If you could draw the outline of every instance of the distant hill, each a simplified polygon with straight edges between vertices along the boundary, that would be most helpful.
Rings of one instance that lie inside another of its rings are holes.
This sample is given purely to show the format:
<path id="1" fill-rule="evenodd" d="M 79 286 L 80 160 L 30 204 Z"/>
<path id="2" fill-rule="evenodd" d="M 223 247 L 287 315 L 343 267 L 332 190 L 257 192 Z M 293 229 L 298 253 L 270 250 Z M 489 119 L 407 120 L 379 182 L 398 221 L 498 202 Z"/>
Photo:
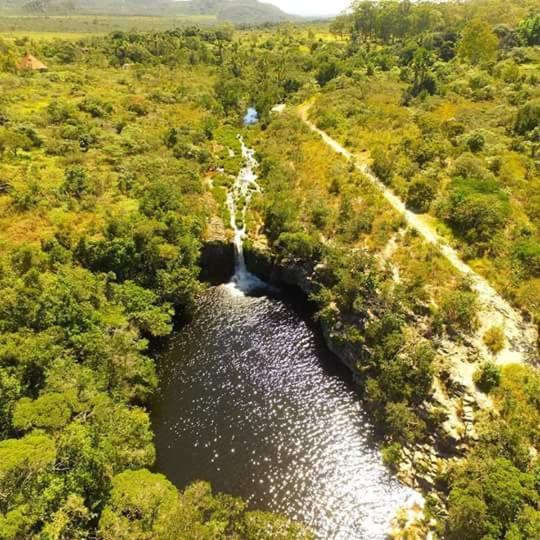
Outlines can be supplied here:
<path id="1" fill-rule="evenodd" d="M 238 23 L 251 23 L 274 22 L 281 22 L 294 19 L 296 18 L 284 12 L 276 6 L 269 4 L 264 4 L 255 0 L 235 0 L 237 1 L 223 2 L 218 13 L 218 20 L 231 21 Z"/>
<path id="2" fill-rule="evenodd" d="M 288 14 L 273 5 L 260 2 L 256 0 L 192 0 L 188 1 L 158 0 L 151 1 L 145 0 L 0 0 L 0 8 L 8 9 L 16 12 L 35 15 L 72 14 L 91 14 L 95 13 L 121 15 L 160 15 L 167 16 L 211 15 L 222 21 L 228 21 L 236 23 L 249 23 L 280 22 L 299 18 Z"/>

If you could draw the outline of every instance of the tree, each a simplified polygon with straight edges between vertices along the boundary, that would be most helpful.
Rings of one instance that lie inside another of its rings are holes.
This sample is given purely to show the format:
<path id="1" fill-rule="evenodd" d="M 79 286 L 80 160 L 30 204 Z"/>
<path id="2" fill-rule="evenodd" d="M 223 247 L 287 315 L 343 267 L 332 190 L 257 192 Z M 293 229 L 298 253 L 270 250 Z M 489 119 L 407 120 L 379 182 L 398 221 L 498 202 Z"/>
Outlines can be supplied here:
<path id="1" fill-rule="evenodd" d="M 540 14 L 535 14 L 523 20 L 519 25 L 518 30 L 518 34 L 521 40 L 524 45 L 531 46 L 540 45 Z"/>
<path id="2" fill-rule="evenodd" d="M 343 39 L 343 35 L 348 31 L 350 24 L 349 17 L 345 16 L 338 16 L 333 21 L 330 26 L 330 31 L 331 33 L 340 37 L 340 39 Z"/>
<path id="3" fill-rule="evenodd" d="M 16 538 L 29 537 L 19 529 L 32 525 L 36 518 L 31 517 L 32 509 L 27 507 L 27 502 L 32 501 L 32 496 L 42 477 L 52 466 L 56 457 L 56 447 L 53 439 L 45 435 L 37 433 L 32 433 L 20 439 L 11 439 L 0 442 L 0 491 L 1 495 L 0 502 L 0 514 L 12 513 L 10 522 L 3 524 L 10 528 L 15 530 L 19 533 L 11 537 Z M 0 535 L 2 531 L 2 523 L 0 519 Z"/>
<path id="4" fill-rule="evenodd" d="M 150 473 L 147 469 L 128 471 L 119 474 L 113 478 L 111 495 L 102 513 L 99 525 L 100 534 L 104 540 L 174 540 L 179 537 L 178 530 L 181 524 L 178 519 L 178 514 L 180 510 L 178 493 L 175 488 L 163 475 Z"/>
<path id="5" fill-rule="evenodd" d="M 329 82 L 334 79 L 338 76 L 340 72 L 339 67 L 336 62 L 326 62 L 321 65 L 318 72 L 316 76 L 317 81 L 321 86 L 325 86 Z"/>
<path id="6" fill-rule="evenodd" d="M 254 511 L 245 514 L 243 527 L 241 528 L 242 536 L 245 540 L 313 540 L 314 536 L 303 526 L 280 516 L 266 512 Z"/>
<path id="7" fill-rule="evenodd" d="M 494 60 L 497 54 L 499 43 L 498 38 L 489 25 L 486 22 L 476 19 L 466 25 L 462 33 L 458 46 L 458 55 L 463 59 L 468 61 L 473 64 L 487 63 Z"/>
<path id="8" fill-rule="evenodd" d="M 449 502 L 449 515 L 448 520 L 449 540 L 479 540 L 483 539 L 487 528 L 488 508 L 483 499 L 474 493 L 472 489 L 459 489 L 453 489 L 450 495 Z"/>
<path id="9" fill-rule="evenodd" d="M 165 336 L 170 334 L 172 330 L 172 326 L 171 321 L 173 313 L 172 307 L 169 304 L 159 305 L 159 298 L 153 291 L 145 289 L 141 287 L 132 281 L 127 281 L 122 284 L 114 286 L 114 294 L 115 300 L 121 303 L 124 307 L 130 320 L 146 335 L 150 335 L 154 337 Z"/>
<path id="10" fill-rule="evenodd" d="M 64 395 L 59 393 L 48 393 L 35 400 L 24 398 L 19 401 L 15 409 L 13 417 L 13 425 L 16 429 L 23 430 L 28 430 L 32 428 L 39 428 L 52 431 L 57 430 L 64 427 L 70 418 L 72 413 Z"/>
<path id="11" fill-rule="evenodd" d="M 435 197 L 435 191 L 432 185 L 428 180 L 422 179 L 417 179 L 411 183 L 408 189 L 406 200 L 407 207 L 418 213 L 424 213 L 428 211 L 432 202 Z"/>
<path id="12" fill-rule="evenodd" d="M 77 166 L 66 170 L 63 186 L 64 191 L 68 194 L 78 199 L 79 199 L 89 191 L 89 180 L 85 169 L 79 166 Z"/>
<path id="13" fill-rule="evenodd" d="M 415 52 L 411 64 L 414 74 L 414 78 L 411 92 L 413 96 L 417 96 L 424 91 L 432 95 L 436 92 L 436 82 L 433 76 L 429 73 L 429 69 L 432 64 L 432 55 L 430 51 L 420 46 Z"/>

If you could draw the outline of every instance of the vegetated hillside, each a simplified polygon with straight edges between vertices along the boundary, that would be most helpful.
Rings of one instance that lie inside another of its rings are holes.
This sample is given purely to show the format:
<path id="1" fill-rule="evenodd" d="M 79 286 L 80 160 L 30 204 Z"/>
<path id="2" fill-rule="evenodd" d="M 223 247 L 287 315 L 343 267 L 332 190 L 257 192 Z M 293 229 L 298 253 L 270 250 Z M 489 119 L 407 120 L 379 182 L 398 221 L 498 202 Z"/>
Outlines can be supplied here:
<path id="1" fill-rule="evenodd" d="M 174 315 L 187 316 L 202 287 L 198 280 L 200 248 L 209 218 L 219 214 L 220 207 L 209 191 L 208 176 L 220 166 L 239 171 L 239 158 L 229 157 L 228 145 L 239 151 L 235 128 L 225 125 L 225 111 L 214 95 L 215 72 L 232 43 L 231 33 L 192 30 L 159 34 L 117 34 L 112 38 L 90 38 L 86 41 L 31 44 L 33 52 L 49 65 L 50 73 L 19 73 L 14 67 L 31 43 L 22 39 L 18 45 L 2 42 L 0 123 L 0 319 L 0 537 L 4 539 L 63 538 L 72 540 L 97 537 L 109 540 L 140 538 L 310 538 L 305 529 L 277 516 L 248 510 L 244 501 L 212 493 L 209 485 L 200 482 L 179 493 L 165 477 L 149 472 L 156 458 L 147 405 L 157 383 L 154 361 L 149 354 L 149 340 L 171 334 Z"/>
<path id="2" fill-rule="evenodd" d="M 253 24 L 269 22 L 281 22 L 294 20 L 299 18 L 287 14 L 274 5 L 261 3 L 254 0 L 233 0 L 228 2 L 223 2 L 218 13 L 218 19 L 221 21 L 229 21 L 240 24 L 245 23 Z"/>
<path id="3" fill-rule="evenodd" d="M 110 1 L 90 0 L 18 0 L 4 3 L 3 8 L 31 15 L 42 14 L 46 15 L 57 14 L 78 14 L 89 13 L 135 15 L 187 16 L 192 15 L 208 15 L 217 16 L 219 20 L 242 23 L 280 22 L 296 18 L 285 13 L 274 5 L 260 2 L 256 0 L 214 0 L 162 1 L 156 0 L 152 2 L 141 0 L 116 0 Z"/>
<path id="4" fill-rule="evenodd" d="M 392 24 L 392 7 L 376 8 L 362 4 L 356 16 L 339 19 L 337 29 L 343 23 L 348 38 L 345 48 L 327 48 L 328 57 L 319 74 L 322 95 L 314 111 L 314 121 L 364 159 L 369 160 L 376 174 L 418 214 L 425 214 L 435 228 L 460 250 L 463 257 L 504 295 L 536 321 L 540 321 L 540 224 L 537 192 L 540 187 L 540 164 L 538 157 L 540 122 L 540 54 L 539 11 L 529 11 L 530 3 L 471 3 L 466 18 L 457 18 L 464 6 L 425 6 L 411 10 L 398 27 Z M 366 10 L 380 22 L 373 29 L 367 28 L 362 10 Z"/>

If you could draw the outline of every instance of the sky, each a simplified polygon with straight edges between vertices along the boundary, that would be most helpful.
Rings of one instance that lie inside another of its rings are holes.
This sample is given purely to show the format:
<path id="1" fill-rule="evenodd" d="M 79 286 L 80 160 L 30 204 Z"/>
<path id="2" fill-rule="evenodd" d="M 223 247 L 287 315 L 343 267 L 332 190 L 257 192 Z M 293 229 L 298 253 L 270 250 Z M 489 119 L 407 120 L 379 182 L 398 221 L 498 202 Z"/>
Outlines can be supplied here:
<path id="1" fill-rule="evenodd" d="M 308 15 L 334 15 L 349 7 L 353 0 L 262 0 L 262 1 L 276 5 L 286 12 L 291 14 Z"/>

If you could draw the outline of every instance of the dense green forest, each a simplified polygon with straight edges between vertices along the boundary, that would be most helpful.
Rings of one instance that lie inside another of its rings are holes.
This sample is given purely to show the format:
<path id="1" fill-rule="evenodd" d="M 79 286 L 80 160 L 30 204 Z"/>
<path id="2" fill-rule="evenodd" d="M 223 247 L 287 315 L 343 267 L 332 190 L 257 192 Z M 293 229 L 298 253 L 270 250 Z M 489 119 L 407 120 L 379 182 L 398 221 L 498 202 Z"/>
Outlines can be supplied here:
<path id="1" fill-rule="evenodd" d="M 174 323 L 188 317 L 201 290 L 199 253 L 216 215 L 227 223 L 225 192 L 241 165 L 236 137 L 247 105 L 256 106 L 261 122 L 245 134 L 259 154 L 262 191 L 248 217 L 252 243 L 268 246 L 279 261 L 291 261 L 314 274 L 319 321 L 331 328 L 339 320 L 338 346 L 350 355 L 366 403 L 380 432 L 386 463 L 397 468 L 411 444 L 429 444 L 448 414 L 431 399 L 434 386 L 449 384 L 451 367 L 441 356 L 441 343 L 467 344 L 480 326 L 478 298 L 469 285 L 438 251 L 409 229 L 365 176 L 334 153 L 299 118 L 309 101 L 312 121 L 369 162 L 374 172 L 455 247 L 466 260 L 534 323 L 540 318 L 539 144 L 540 140 L 540 14 L 534 0 L 415 3 L 403 2 L 357 2 L 351 14 L 336 19 L 329 28 L 289 24 L 248 29 L 190 27 L 157 32 L 121 31 L 72 39 L 36 40 L 20 35 L 0 40 L 0 289 L 0 539 L 309 538 L 309 531 L 283 518 L 249 509 L 243 502 L 196 483 L 180 494 L 165 477 L 151 472 L 155 457 L 147 405 L 157 385 L 152 343 L 172 333 Z M 540 537 L 540 401 L 540 376 L 529 365 L 496 365 L 506 337 L 496 325 L 482 335 L 492 360 L 479 366 L 474 381 L 492 405 L 475 416 L 476 437 L 467 448 L 449 449 L 447 463 L 430 485 L 426 520 L 438 536 L 458 540 L 526 540 Z M 17 63 L 28 50 L 49 66 L 48 73 L 20 72 Z M 287 102 L 284 114 L 271 113 L 274 104 Z"/>
<path id="2" fill-rule="evenodd" d="M 147 472 L 156 458 L 146 405 L 157 384 L 154 362 L 148 354 L 151 341 L 171 333 L 174 318 L 187 316 L 200 289 L 198 259 L 206 222 L 217 207 L 203 180 L 220 158 L 220 139 L 228 140 L 230 130 L 222 126 L 223 111 L 213 89 L 216 74 L 211 69 L 232 38 L 228 33 L 191 31 L 157 35 L 119 35 L 76 43 L 62 42 L 31 44 L 32 50 L 52 65 L 49 74 L 17 73 L 14 63 L 30 44 L 25 40 L 3 44 L 0 144 L 2 245 L 1 280 L 2 295 L 0 353 L 0 456 L 0 538 L 86 538 L 97 535 L 103 538 L 245 538 L 304 537 L 299 527 L 273 516 L 246 511 L 245 504 L 228 496 L 214 496 L 206 484 L 195 485 L 180 495 L 165 477 Z M 131 69 L 118 69 L 129 62 Z"/>

